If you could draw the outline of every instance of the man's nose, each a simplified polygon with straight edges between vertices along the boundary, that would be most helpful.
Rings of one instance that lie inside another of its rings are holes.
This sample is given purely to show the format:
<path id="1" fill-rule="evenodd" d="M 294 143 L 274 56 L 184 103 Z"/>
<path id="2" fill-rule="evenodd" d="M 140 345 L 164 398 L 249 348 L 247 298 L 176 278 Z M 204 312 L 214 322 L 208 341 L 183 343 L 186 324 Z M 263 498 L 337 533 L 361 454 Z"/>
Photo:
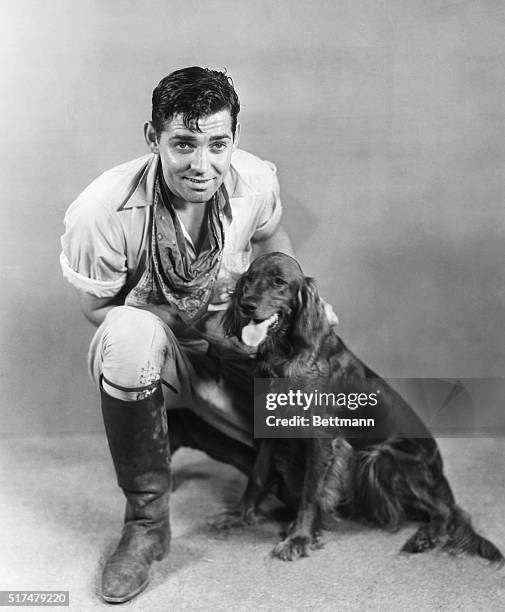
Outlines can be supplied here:
<path id="1" fill-rule="evenodd" d="M 204 148 L 197 148 L 192 158 L 191 164 L 191 168 L 199 173 L 204 174 L 209 168 L 209 160 L 208 151 Z"/>

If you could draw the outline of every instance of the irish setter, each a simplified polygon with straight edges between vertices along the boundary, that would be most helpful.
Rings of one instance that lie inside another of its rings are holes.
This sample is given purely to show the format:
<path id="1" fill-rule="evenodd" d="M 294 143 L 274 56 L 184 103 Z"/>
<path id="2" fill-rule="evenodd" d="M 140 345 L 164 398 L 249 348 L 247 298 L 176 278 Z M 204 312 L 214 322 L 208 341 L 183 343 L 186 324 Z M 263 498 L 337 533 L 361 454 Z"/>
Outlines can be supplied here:
<path id="1" fill-rule="evenodd" d="M 402 551 L 417 553 L 438 547 L 454 553 L 466 552 L 500 565 L 505 560 L 495 545 L 475 532 L 468 516 L 457 505 L 443 470 L 442 458 L 436 442 L 420 419 L 404 399 L 348 349 L 328 320 L 327 307 L 318 295 L 314 281 L 304 275 L 297 261 L 283 253 L 271 253 L 257 258 L 238 282 L 224 321 L 228 335 L 241 337 L 244 342 L 257 346 L 256 373 L 258 377 L 284 378 L 336 391 L 372 389 L 379 392 L 381 400 L 373 410 L 377 427 L 363 435 L 346 435 L 346 431 L 332 430 L 331 437 L 315 437 L 308 439 L 263 439 L 258 441 L 256 461 L 244 494 L 238 508 L 223 513 L 210 520 L 212 525 L 223 528 L 254 521 L 257 505 L 275 483 L 278 496 L 295 506 L 297 512 L 285 538 L 274 547 L 273 554 L 283 560 L 293 560 L 320 546 L 321 515 L 328 511 L 366 519 L 384 528 L 397 529 L 406 519 L 422 523 L 404 545 Z M 406 432 L 416 432 L 411 438 Z"/>

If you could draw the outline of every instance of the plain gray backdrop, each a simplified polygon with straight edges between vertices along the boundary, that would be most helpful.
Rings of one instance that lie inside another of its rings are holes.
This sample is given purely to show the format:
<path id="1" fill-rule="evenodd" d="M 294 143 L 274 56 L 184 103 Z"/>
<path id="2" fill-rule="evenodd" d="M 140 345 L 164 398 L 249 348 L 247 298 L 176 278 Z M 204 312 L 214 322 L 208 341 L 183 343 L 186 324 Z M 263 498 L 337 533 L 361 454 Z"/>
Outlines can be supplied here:
<path id="1" fill-rule="evenodd" d="M 195 64 L 229 70 L 242 102 L 242 147 L 277 164 L 287 225 L 304 271 L 317 279 L 321 292 L 339 314 L 343 339 L 372 367 L 387 377 L 495 377 L 504 375 L 505 85 L 505 9 L 502 1 L 350 0 L 287 0 L 139 1 L 117 0 L 5 0 L 1 2 L 2 91 L 2 188 L 1 261 L 1 432 L 99 432 L 101 425 L 97 392 L 87 377 L 85 357 L 93 329 L 82 317 L 72 289 L 62 278 L 58 263 L 64 211 L 81 190 L 102 171 L 147 152 L 141 126 L 150 116 L 150 93 L 159 80 L 174 69 Z"/>

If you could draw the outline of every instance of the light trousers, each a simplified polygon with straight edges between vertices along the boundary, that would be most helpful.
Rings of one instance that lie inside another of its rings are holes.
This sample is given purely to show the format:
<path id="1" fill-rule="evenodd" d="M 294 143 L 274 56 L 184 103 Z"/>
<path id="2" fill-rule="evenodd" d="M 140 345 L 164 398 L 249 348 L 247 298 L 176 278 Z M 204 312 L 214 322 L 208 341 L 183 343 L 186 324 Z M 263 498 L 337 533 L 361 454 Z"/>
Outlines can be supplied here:
<path id="1" fill-rule="evenodd" d="M 138 400 L 149 395 L 161 381 L 164 393 L 164 399 L 167 410 L 185 408 L 195 413 L 210 425 L 230 437 L 251 447 L 253 443 L 253 364 L 248 358 L 223 361 L 209 353 L 209 343 L 204 340 L 192 340 L 176 337 L 166 323 L 153 313 L 129 306 L 119 306 L 110 311 L 92 339 L 88 355 L 88 365 L 91 377 L 98 387 L 102 385 L 107 394 L 122 400 Z"/>

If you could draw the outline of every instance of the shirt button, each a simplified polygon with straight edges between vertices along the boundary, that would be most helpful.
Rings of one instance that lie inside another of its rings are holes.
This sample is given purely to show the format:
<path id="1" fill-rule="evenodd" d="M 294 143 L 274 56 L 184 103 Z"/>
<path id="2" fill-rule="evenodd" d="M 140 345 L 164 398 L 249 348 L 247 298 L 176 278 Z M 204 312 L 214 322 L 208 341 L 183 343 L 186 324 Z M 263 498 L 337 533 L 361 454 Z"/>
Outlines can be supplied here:
<path id="1" fill-rule="evenodd" d="M 160 215 L 160 220 L 164 220 L 164 215 Z"/>
<path id="2" fill-rule="evenodd" d="M 159 233 L 158 234 L 157 236 L 158 240 L 162 240 L 163 238 L 163 234 Z"/>

